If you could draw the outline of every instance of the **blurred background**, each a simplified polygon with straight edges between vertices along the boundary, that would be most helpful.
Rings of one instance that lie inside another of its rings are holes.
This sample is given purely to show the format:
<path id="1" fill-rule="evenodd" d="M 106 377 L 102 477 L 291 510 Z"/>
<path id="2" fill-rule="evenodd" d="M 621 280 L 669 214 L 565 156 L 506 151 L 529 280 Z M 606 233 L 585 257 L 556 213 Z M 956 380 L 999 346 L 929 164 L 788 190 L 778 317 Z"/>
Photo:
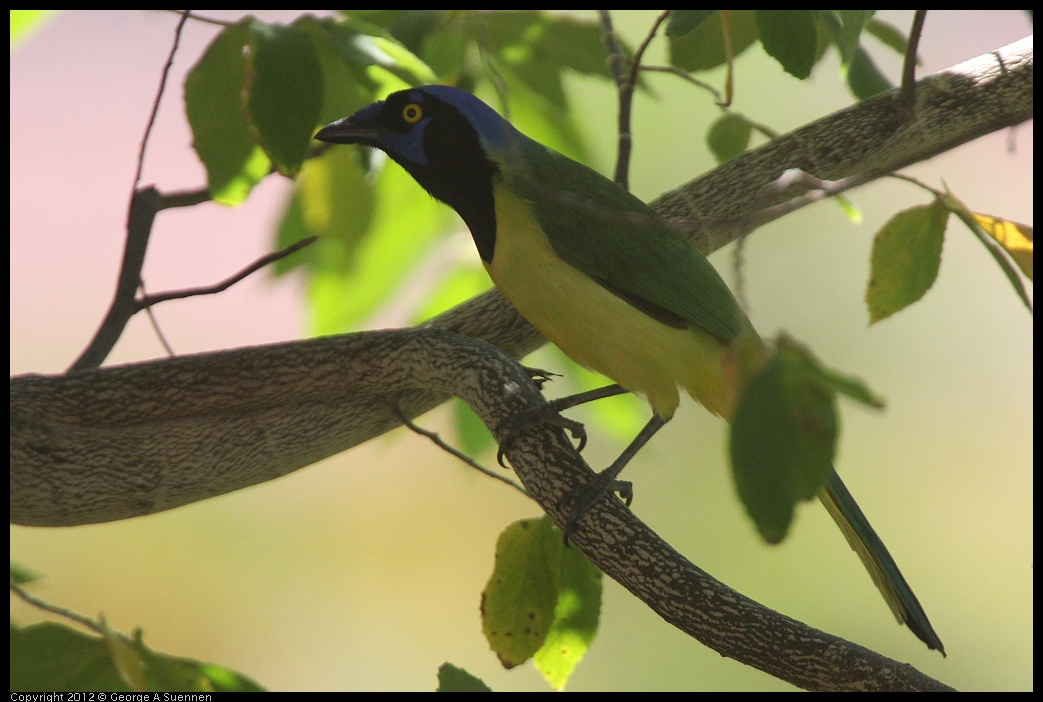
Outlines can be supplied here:
<path id="1" fill-rule="evenodd" d="M 988 254 L 961 225 L 950 222 L 939 280 L 919 304 L 869 329 L 863 300 L 872 234 L 897 210 L 927 202 L 924 192 L 899 182 L 878 182 L 851 193 L 865 219 L 853 225 L 833 202 L 820 203 L 758 231 L 745 246 L 743 271 L 754 324 L 767 336 L 782 328 L 810 345 L 825 363 L 862 377 L 889 402 L 882 414 L 844 403 L 839 470 L 916 590 L 950 655 L 944 660 L 897 624 L 843 538 L 817 504 L 801 508 L 790 538 L 775 548 L 761 543 L 735 496 L 724 452 L 724 425 L 689 401 L 627 472 L 636 489 L 635 511 L 690 559 L 731 586 L 777 610 L 902 661 L 963 690 L 1026 690 L 1032 687 L 1032 319 Z M 481 677 L 496 690 L 547 689 L 531 665 L 505 672 L 487 648 L 478 617 L 479 594 L 489 575 L 495 538 L 511 520 L 539 515 L 538 506 L 447 456 L 422 438 L 401 430 L 274 482 L 162 514 L 109 524 L 63 529 L 11 528 L 11 559 L 47 575 L 31 591 L 56 604 L 96 617 L 127 633 L 139 626 L 155 650 L 229 665 L 274 690 L 432 690 L 438 665 L 447 660 Z M 125 218 L 141 140 L 178 17 L 161 11 L 60 12 L 11 54 L 11 374 L 62 372 L 86 345 L 111 299 L 122 250 Z M 789 685 L 722 657 L 674 629 L 611 581 L 607 581 L 601 633 L 569 684 L 570 690 L 787 689 Z M 159 215 L 143 275 L 150 292 L 213 284 L 270 251 L 272 227 L 291 184 L 272 176 L 237 210 L 209 204 Z M 179 354 L 307 337 L 302 282 L 259 274 L 216 296 L 166 303 L 154 309 L 165 334 Z M 656 96 L 637 99 L 632 189 L 647 200 L 714 167 L 703 138 L 717 111 L 670 76 L 652 76 Z M 973 210 L 1032 223 L 1032 124 L 994 134 L 905 171 L 936 187 L 947 186 Z M 735 108 L 783 133 L 851 103 L 832 56 L 798 92 L 779 67 L 756 46 L 738 60 Z M 206 177 L 193 152 L 181 100 L 181 81 L 218 28 L 189 22 L 145 156 L 144 181 L 167 191 L 199 188 Z M 924 76 L 1031 34 L 1025 13 L 1012 11 L 930 12 L 921 46 Z M 603 80 L 573 79 L 573 106 L 603 173 L 614 165 L 615 95 Z M 137 316 L 108 361 L 109 365 L 160 357 L 165 353 L 144 316 Z M 586 458 L 597 469 L 622 448 L 619 439 L 592 427 Z M 635 45 L 645 33 L 655 12 L 616 12 L 619 29 Z M 900 58 L 870 43 L 870 52 L 897 83 Z M 452 437 L 450 411 L 442 407 L 421 420 Z M 42 616 L 12 598 L 11 616 L 24 625 Z M 907 33 L 912 12 L 884 11 L 881 16 Z M 710 259 L 733 281 L 731 247 Z M 264 19 L 290 20 L 293 13 L 261 13 Z M 547 368 L 556 358 L 542 355 L 530 362 Z M 403 323 L 386 314 L 371 326 Z M 720 71 L 703 77 L 720 85 Z"/>

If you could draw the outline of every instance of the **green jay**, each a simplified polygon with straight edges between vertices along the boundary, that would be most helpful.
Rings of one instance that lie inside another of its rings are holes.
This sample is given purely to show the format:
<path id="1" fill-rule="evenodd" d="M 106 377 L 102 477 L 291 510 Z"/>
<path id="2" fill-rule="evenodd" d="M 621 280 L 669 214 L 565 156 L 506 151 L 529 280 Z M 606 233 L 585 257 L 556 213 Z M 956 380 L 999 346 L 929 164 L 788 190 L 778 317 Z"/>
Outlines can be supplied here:
<path id="1" fill-rule="evenodd" d="M 630 458 L 675 413 L 681 387 L 711 412 L 728 419 L 743 383 L 766 357 L 766 348 L 720 275 L 683 235 L 630 192 L 591 169 L 523 135 L 493 109 L 468 92 L 452 87 L 435 85 L 402 90 L 320 130 L 315 138 L 326 142 L 364 145 L 384 151 L 434 197 L 454 208 L 469 228 L 482 261 L 497 288 L 532 325 L 575 361 L 614 380 L 623 389 L 648 399 L 654 416 L 622 455 L 577 500 L 578 518 L 608 490 L 628 491 L 616 477 Z M 931 649 L 945 650 L 921 606 L 887 550 L 834 470 L 818 495 L 866 567 L 900 623 L 904 622 Z"/>

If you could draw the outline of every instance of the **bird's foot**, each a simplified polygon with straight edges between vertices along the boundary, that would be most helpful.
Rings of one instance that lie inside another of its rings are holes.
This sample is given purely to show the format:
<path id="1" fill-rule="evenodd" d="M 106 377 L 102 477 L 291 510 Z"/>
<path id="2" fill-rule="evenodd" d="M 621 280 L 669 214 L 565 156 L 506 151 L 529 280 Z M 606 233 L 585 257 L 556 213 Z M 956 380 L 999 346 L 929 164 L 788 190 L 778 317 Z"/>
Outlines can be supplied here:
<path id="1" fill-rule="evenodd" d="M 618 494 L 629 508 L 633 498 L 633 490 L 631 481 L 617 480 L 618 472 L 614 465 L 594 476 L 592 480 L 569 491 L 563 498 L 564 503 L 571 501 L 572 506 L 565 524 L 564 532 L 566 544 L 582 519 L 604 495 Z"/>
<path id="2" fill-rule="evenodd" d="M 538 368 L 526 366 L 521 366 L 524 370 L 536 384 L 538 388 L 542 391 L 546 383 L 550 381 L 554 377 L 561 377 L 561 374 L 556 373 Z"/>
<path id="3" fill-rule="evenodd" d="M 506 437 L 500 442 L 497 454 L 497 461 L 501 467 L 507 467 L 504 461 L 505 454 L 510 448 L 513 443 L 524 431 L 542 424 L 551 424 L 567 430 L 578 443 L 577 450 L 582 451 L 586 443 L 586 432 L 583 423 L 565 417 L 561 415 L 552 402 L 521 414 L 508 417 L 501 426 L 506 428 Z M 544 371 L 531 370 L 542 374 Z"/>

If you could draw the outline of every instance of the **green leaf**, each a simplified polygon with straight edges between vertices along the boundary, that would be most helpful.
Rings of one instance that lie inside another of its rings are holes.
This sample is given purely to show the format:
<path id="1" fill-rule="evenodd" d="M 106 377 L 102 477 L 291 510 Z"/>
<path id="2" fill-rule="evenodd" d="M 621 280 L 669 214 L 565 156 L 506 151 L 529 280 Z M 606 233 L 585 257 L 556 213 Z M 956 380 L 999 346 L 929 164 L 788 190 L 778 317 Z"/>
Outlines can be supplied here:
<path id="1" fill-rule="evenodd" d="M 990 253 L 1008 279 L 1017 294 L 1031 314 L 1033 310 L 1033 305 L 1024 286 L 1018 277 L 1016 272 L 1006 257 L 1002 254 L 1003 249 L 997 246 L 989 240 L 988 236 L 977 228 L 972 226 L 972 231 L 977 234 L 979 239 Z"/>
<path id="2" fill-rule="evenodd" d="M 534 661 L 538 670 L 556 691 L 562 690 L 579 662 L 585 654 L 596 635 L 600 619 L 603 575 L 583 554 L 572 548 L 562 550 L 561 575 L 553 624 L 542 647 L 535 654 Z"/>
<path id="3" fill-rule="evenodd" d="M 720 12 L 716 12 L 687 34 L 670 43 L 670 65 L 689 71 L 705 71 L 726 64 L 727 58 Z M 753 10 L 735 10 L 730 12 L 730 32 L 733 57 L 738 56 L 757 40 L 757 28 Z"/>
<path id="4" fill-rule="evenodd" d="M 497 540 L 494 570 L 483 592 L 481 609 L 483 630 L 487 640 L 505 668 L 512 668 L 528 660 L 544 643 L 554 621 L 560 583 L 563 542 L 562 536 L 547 518 L 520 520 L 507 527 Z"/>
<path id="5" fill-rule="evenodd" d="M 522 81 L 512 82 L 513 74 L 510 69 L 505 69 L 508 83 L 512 85 L 509 95 L 509 107 L 510 121 L 528 136 L 578 161 L 586 163 L 589 157 L 581 130 L 577 128 L 573 113 L 566 103 L 557 103 L 546 95 L 532 90 Z M 564 99 L 563 92 L 559 99 Z"/>
<path id="6" fill-rule="evenodd" d="M 906 36 L 903 32 L 892 25 L 884 21 L 874 17 L 868 24 L 865 31 L 875 38 L 883 44 L 897 53 L 904 56 L 907 49 L 908 41 Z M 921 62 L 917 58 L 917 65 Z"/>
<path id="7" fill-rule="evenodd" d="M 875 409 L 883 409 L 886 404 L 883 398 L 874 392 L 859 378 L 820 366 L 818 370 L 820 378 L 824 384 L 838 394 L 842 394 L 859 403 Z"/>
<path id="8" fill-rule="evenodd" d="M 482 420 L 474 412 L 467 403 L 457 398 L 453 403 L 456 428 L 461 450 L 469 456 L 475 456 L 495 446 L 495 442 L 490 432 Z"/>
<path id="9" fill-rule="evenodd" d="M 862 213 L 860 207 L 844 195 L 840 195 L 833 198 L 844 214 L 852 223 L 857 225 L 862 223 L 863 219 Z"/>
<path id="10" fill-rule="evenodd" d="M 840 53 L 842 66 L 848 65 L 859 48 L 862 33 L 873 17 L 875 10 L 836 10 L 840 23 L 839 30 L 834 33 L 834 40 Z"/>
<path id="11" fill-rule="evenodd" d="M 752 133 L 752 128 L 747 120 L 736 114 L 726 113 L 716 120 L 711 126 L 707 138 L 708 145 L 718 162 L 723 163 L 737 157 L 746 151 L 749 146 Z"/>
<path id="12" fill-rule="evenodd" d="M 612 78 L 612 73 L 606 62 L 602 28 L 599 23 L 566 16 L 526 11 L 497 12 L 486 20 L 488 30 L 498 49 L 502 59 L 514 66 L 527 63 L 532 71 L 544 67 L 559 75 L 564 68 L 584 74 Z"/>
<path id="13" fill-rule="evenodd" d="M 755 14 L 757 27 L 762 44 L 766 52 L 780 63 L 785 71 L 802 80 L 809 76 L 816 59 L 818 36 L 813 12 L 809 10 L 757 10 Z"/>
<path id="14" fill-rule="evenodd" d="M 481 20 L 482 43 L 490 53 L 534 93 L 555 106 L 565 107 L 566 103 L 562 74 L 567 69 L 588 75 L 598 75 L 610 79 L 611 73 L 606 61 L 601 28 L 597 23 L 529 11 L 507 11 L 484 15 Z"/>
<path id="15" fill-rule="evenodd" d="M 441 24 L 427 36 L 423 44 L 421 57 L 439 78 L 438 82 L 455 83 L 458 76 L 464 72 L 472 42 L 469 34 L 460 30 L 460 21 L 453 21 Z"/>
<path id="16" fill-rule="evenodd" d="M 421 54 L 423 45 L 432 34 L 454 17 L 468 12 L 460 10 L 417 10 L 346 10 L 341 12 L 355 24 L 362 22 L 380 28 L 415 54 Z"/>
<path id="17" fill-rule="evenodd" d="M 10 687 L 12 691 L 26 692 L 33 691 L 92 691 L 121 692 L 161 690 L 167 692 L 264 691 L 257 683 L 238 673 L 218 665 L 156 653 L 144 645 L 139 634 L 133 639 L 111 631 L 107 637 L 88 636 L 52 621 L 23 628 L 11 625 L 10 653 L 11 669 Z"/>
<path id="18" fill-rule="evenodd" d="M 372 64 L 378 66 L 411 86 L 424 85 L 437 82 L 438 77 L 427 64 L 399 43 L 388 37 L 359 34 L 356 41 L 358 48 L 371 58 Z"/>
<path id="19" fill-rule="evenodd" d="M 271 162 L 249 133 L 243 115 L 242 96 L 245 74 L 243 51 L 248 41 L 248 26 L 255 21 L 248 17 L 235 24 L 225 28 L 210 44 L 200 59 L 190 70 L 185 80 L 184 93 L 186 113 L 193 135 L 193 147 L 207 171 L 208 186 L 215 201 L 228 205 L 236 205 L 245 200 L 254 186 L 270 172 Z"/>
<path id="20" fill-rule="evenodd" d="M 42 579 L 43 575 L 28 568 L 12 562 L 10 565 L 10 575 L 11 581 L 18 585 L 22 585 Z"/>
<path id="21" fill-rule="evenodd" d="M 773 544 L 784 538 L 792 521 L 796 503 L 813 498 L 826 480 L 832 467 L 839 422 L 836 412 L 835 395 L 829 383 L 824 381 L 820 366 L 806 349 L 789 340 L 780 340 L 777 351 L 746 384 L 734 411 L 730 435 L 730 447 L 733 472 L 740 498 L 763 538 Z"/>
<path id="22" fill-rule="evenodd" d="M 323 102 L 316 125 L 323 125 L 351 114 L 384 96 L 385 86 L 371 75 L 371 64 L 351 48 L 354 33 L 342 23 L 330 18 L 319 18 L 305 16 L 295 21 L 294 26 L 307 33 L 311 39 L 321 68 Z"/>
<path id="23" fill-rule="evenodd" d="M 866 302 L 872 324 L 888 317 L 920 299 L 934 283 L 939 269 L 945 230 L 949 209 L 937 198 L 931 205 L 914 207 L 894 215 L 875 236 L 871 259 L 871 271 L 866 293 Z"/>
<path id="24" fill-rule="evenodd" d="M 431 318 L 488 290 L 493 285 L 487 273 L 481 264 L 468 237 L 465 255 L 467 261 L 460 261 L 442 277 L 437 280 L 425 296 L 413 319 L 416 324 Z"/>
<path id="25" fill-rule="evenodd" d="M 704 21 L 710 17 L 716 11 L 712 10 L 672 10 L 667 23 L 666 34 L 669 38 L 676 39 L 682 37 L 694 30 Z"/>
<path id="26" fill-rule="evenodd" d="M 545 22 L 545 32 L 534 45 L 534 60 L 538 62 L 551 62 L 578 73 L 612 79 L 613 75 L 606 59 L 603 31 L 600 23 L 559 15 L 541 15 Z M 620 44 L 625 53 L 630 54 L 625 45 Z"/>
<path id="27" fill-rule="evenodd" d="M 865 50 L 858 46 L 847 69 L 847 82 L 853 94 L 861 100 L 869 98 L 892 89 L 892 84 L 882 73 Z"/>
<path id="28" fill-rule="evenodd" d="M 277 230 L 277 248 L 283 248 L 310 236 L 319 236 L 319 242 L 299 255 L 280 260 L 275 271 L 282 273 L 307 262 L 312 269 L 333 268 L 343 271 L 350 270 L 357 251 L 369 231 L 374 209 L 374 195 L 372 183 L 366 181 L 366 171 L 360 163 L 358 148 L 331 148 L 321 158 L 309 160 L 303 167 L 296 181 L 296 187 Z"/>
<path id="29" fill-rule="evenodd" d="M 318 122 L 323 100 L 321 66 L 316 49 L 308 32 L 300 28 L 254 21 L 248 26 L 249 48 L 247 56 L 245 84 L 245 103 L 248 125 L 254 138 L 282 174 L 292 175 L 297 172 L 312 146 L 312 135 Z"/>
<path id="30" fill-rule="evenodd" d="M 441 665 L 438 670 L 438 685 L 437 692 L 493 692 L 481 679 L 463 669 L 446 662 Z"/>
<path id="31" fill-rule="evenodd" d="M 352 19 L 337 21 L 331 18 L 302 17 L 293 24 L 310 33 L 322 68 L 323 87 L 322 91 L 323 101 L 320 125 L 354 113 L 364 106 L 394 91 L 437 81 L 437 77 L 430 67 L 378 26 Z"/>
<path id="32" fill-rule="evenodd" d="M 451 210 L 422 192 L 414 180 L 396 164 L 389 163 L 377 173 L 375 184 L 355 182 L 332 176 L 328 181 L 331 187 L 325 207 L 342 211 L 346 219 L 354 212 L 361 221 L 347 224 L 352 234 L 317 247 L 322 258 L 315 263 L 308 290 L 313 330 L 318 334 L 341 333 L 356 326 L 380 307 L 408 280 L 416 263 L 434 243 L 451 220 Z M 349 202 L 372 196 L 372 208 L 367 226 L 363 227 L 367 213 Z M 345 152 L 334 158 L 344 158 L 356 149 L 341 147 L 329 150 Z M 372 190 L 371 196 L 359 189 Z"/>

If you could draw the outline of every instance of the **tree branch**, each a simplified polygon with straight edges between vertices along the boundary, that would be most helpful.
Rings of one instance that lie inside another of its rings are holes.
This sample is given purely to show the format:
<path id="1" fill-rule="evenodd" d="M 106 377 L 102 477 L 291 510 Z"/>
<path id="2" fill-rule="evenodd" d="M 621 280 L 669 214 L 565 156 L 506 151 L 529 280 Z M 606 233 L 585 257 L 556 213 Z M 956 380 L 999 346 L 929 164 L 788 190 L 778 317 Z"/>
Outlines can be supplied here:
<path id="1" fill-rule="evenodd" d="M 360 333 L 305 342 L 190 356 L 56 377 L 22 376 L 11 381 L 12 493 L 31 500 L 28 504 L 12 501 L 12 522 L 34 524 L 42 504 L 65 507 L 47 514 L 47 525 L 70 525 L 160 511 L 269 480 L 338 452 L 345 443 L 398 426 L 390 396 L 408 417 L 427 410 L 450 393 L 462 397 L 489 427 L 509 427 L 507 420 L 546 404 L 529 372 L 493 346 L 467 336 L 430 328 Z M 810 689 L 946 689 L 914 669 L 774 612 L 721 584 L 678 553 L 613 496 L 602 500 L 571 535 L 572 542 L 596 564 L 668 621 L 723 654 Z M 538 428 L 518 434 L 507 452 L 512 467 L 533 498 L 562 526 L 570 513 L 563 497 L 594 475 L 559 428 Z M 30 416 L 24 409 L 47 406 L 48 417 Z M 37 470 L 15 470 L 31 463 Z"/>
<path id="2" fill-rule="evenodd" d="M 768 202 L 763 199 L 764 190 L 786 170 L 798 169 L 821 180 L 832 181 L 858 176 L 867 182 L 952 149 L 984 135 L 1033 118 L 1033 38 L 1029 37 L 917 81 L 913 110 L 904 105 L 900 90 L 893 90 L 834 113 L 763 145 L 654 200 L 651 204 L 663 217 L 676 221 L 704 253 L 715 250 L 736 239 L 770 220 L 750 218 L 758 208 L 778 204 L 799 193 L 778 192 Z"/>

